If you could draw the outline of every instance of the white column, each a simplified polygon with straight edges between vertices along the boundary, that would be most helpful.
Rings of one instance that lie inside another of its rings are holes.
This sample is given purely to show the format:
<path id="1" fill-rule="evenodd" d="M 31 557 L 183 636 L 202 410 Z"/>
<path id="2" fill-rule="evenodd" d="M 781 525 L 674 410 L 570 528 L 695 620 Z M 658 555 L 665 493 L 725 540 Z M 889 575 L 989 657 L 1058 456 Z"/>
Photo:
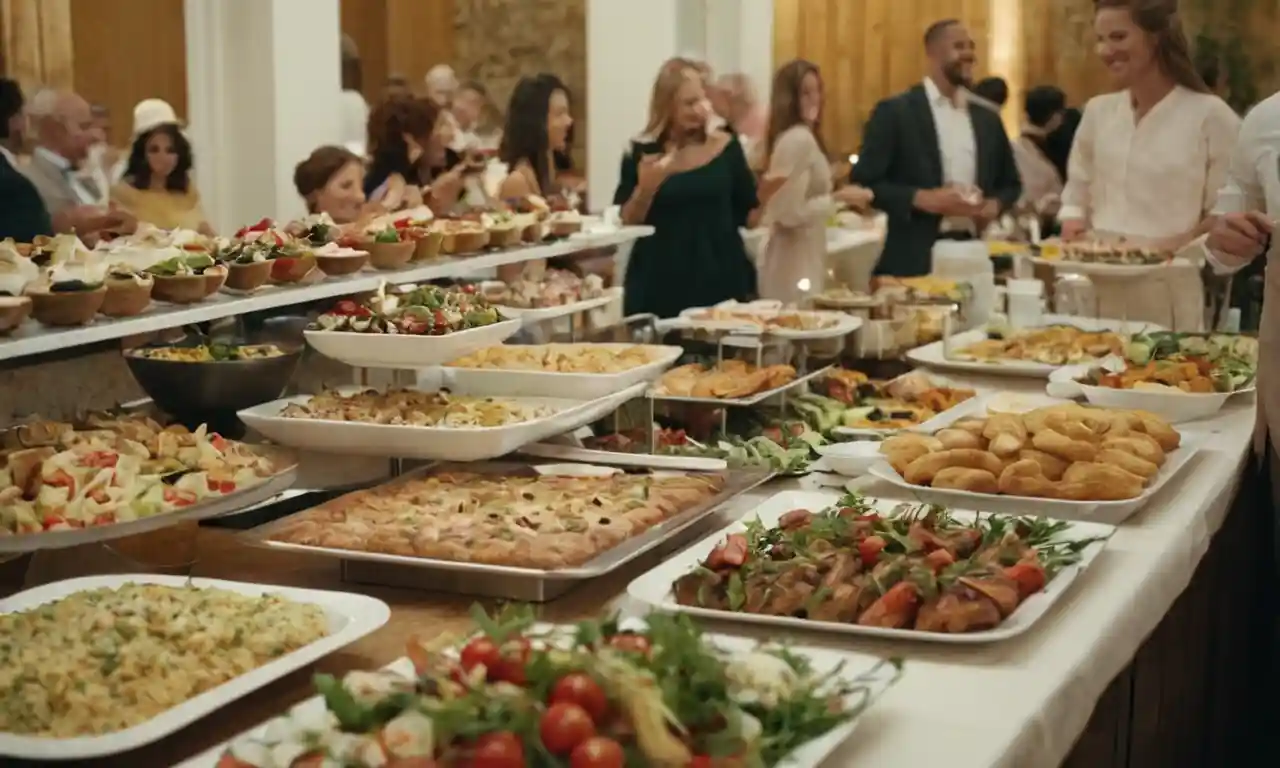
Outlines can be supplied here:
<path id="1" fill-rule="evenodd" d="M 773 5 L 772 0 L 701 0 L 705 7 L 705 58 L 717 73 L 735 72 L 745 74 L 755 86 L 762 100 L 768 99 L 774 66 L 772 59 Z"/>
<path id="2" fill-rule="evenodd" d="M 319 145 L 340 142 L 340 28 L 338 0 L 185 0 L 187 64 L 190 133 L 196 160 L 198 182 L 210 220 L 218 231 L 227 232 L 266 216 L 284 220 L 302 214 L 305 209 L 292 184 L 293 167 Z"/>
<path id="3" fill-rule="evenodd" d="M 690 0 L 588 0 L 586 17 L 587 35 L 587 143 L 589 204 L 593 210 L 602 210 L 610 205 L 617 185 L 621 159 L 631 139 L 645 128 L 652 85 L 661 65 L 680 51 L 679 5 Z"/>

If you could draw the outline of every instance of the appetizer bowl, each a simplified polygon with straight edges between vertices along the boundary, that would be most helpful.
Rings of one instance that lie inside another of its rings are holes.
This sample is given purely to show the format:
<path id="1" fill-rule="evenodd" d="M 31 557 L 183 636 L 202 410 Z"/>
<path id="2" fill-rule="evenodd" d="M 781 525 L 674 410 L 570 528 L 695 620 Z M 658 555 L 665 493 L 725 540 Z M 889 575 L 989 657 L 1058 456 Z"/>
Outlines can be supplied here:
<path id="1" fill-rule="evenodd" d="M 186 275 L 169 275 L 165 276 L 157 275 L 153 277 L 154 283 L 152 294 L 155 299 L 176 304 L 189 304 L 201 302 L 207 295 L 207 283 L 204 275 L 190 274 Z"/>
<path id="2" fill-rule="evenodd" d="M 147 309 L 151 302 L 154 279 L 148 275 L 138 275 L 136 279 L 131 277 L 109 278 L 105 281 L 106 293 L 100 312 L 105 316 L 118 318 L 135 316 Z"/>
<path id="3" fill-rule="evenodd" d="M 543 222 L 539 221 L 524 227 L 521 231 L 521 237 L 524 242 L 533 243 L 538 243 L 545 239 L 547 235 L 547 230 L 546 226 Z"/>
<path id="4" fill-rule="evenodd" d="M 1189 393 L 1167 387 L 1135 389 L 1119 389 L 1082 383 L 1079 379 L 1088 373 L 1089 366 L 1070 366 L 1059 370 L 1050 375 L 1050 382 L 1046 388 L 1046 393 L 1053 397 L 1083 398 L 1092 405 L 1127 410 L 1143 410 L 1176 424 L 1207 418 L 1219 412 L 1233 395 L 1254 391 L 1253 385 L 1237 392 Z"/>
<path id="5" fill-rule="evenodd" d="M 450 255 L 455 253 L 457 249 L 457 242 L 455 232 L 439 231 L 441 238 L 440 253 L 444 255 Z"/>
<path id="6" fill-rule="evenodd" d="M 273 356 L 240 360 L 207 361 L 201 362 L 164 359 L 147 356 L 147 351 L 168 348 L 198 347 L 204 341 L 197 337 L 190 337 L 175 344 L 158 344 L 135 348 L 124 352 L 125 361 L 138 384 L 160 409 L 179 418 L 218 412 L 232 412 L 277 399 L 286 388 L 300 360 L 302 345 L 287 346 L 276 343 L 282 354 Z"/>
<path id="7" fill-rule="evenodd" d="M 266 283 L 272 275 L 272 262 L 267 260 L 244 263 L 231 262 L 228 266 L 228 273 L 225 284 L 226 287 L 237 291 L 254 291 Z"/>
<path id="8" fill-rule="evenodd" d="M 484 347 L 500 344 L 520 329 L 522 321 L 518 319 L 504 320 L 493 324 L 436 336 L 401 334 L 365 333 L 350 331 L 308 330 L 304 333 L 307 343 L 325 356 L 356 367 L 413 369 L 442 364 L 458 358 Z"/>
<path id="9" fill-rule="evenodd" d="M 427 261 L 435 259 L 440 256 L 445 235 L 438 231 L 429 231 L 416 241 L 412 261 Z"/>
<path id="10" fill-rule="evenodd" d="M 477 231 L 461 231 L 453 233 L 454 243 L 453 253 L 464 254 L 476 252 L 484 249 L 490 242 L 490 232 L 485 230 Z"/>
<path id="11" fill-rule="evenodd" d="M 8 334 L 23 323 L 31 313 L 32 307 L 32 299 L 27 296 L 0 296 L 0 335 Z"/>
<path id="12" fill-rule="evenodd" d="M 380 270 L 394 270 L 402 268 L 413 259 L 417 245 L 412 241 L 405 241 L 390 243 L 371 241 L 359 246 L 369 254 L 369 261 L 374 268 Z"/>
<path id="13" fill-rule="evenodd" d="M 491 247 L 503 248 L 510 247 L 520 244 L 522 240 L 523 233 L 521 229 L 514 226 L 505 226 L 503 227 L 490 229 L 488 233 L 489 237 L 488 245 Z"/>
<path id="14" fill-rule="evenodd" d="M 107 287 L 100 286 L 92 290 L 74 291 L 51 291 L 46 287 L 27 287 L 27 294 L 31 301 L 31 315 L 39 322 L 47 326 L 66 327 L 81 326 L 89 324 L 102 307 L 107 295 Z"/>
<path id="15" fill-rule="evenodd" d="M 551 234 L 556 237 L 566 237 L 581 232 L 583 227 L 583 222 L 579 219 L 553 219 L 550 223 Z"/>
<path id="16" fill-rule="evenodd" d="M 300 282 L 309 275 L 316 267 L 317 261 L 311 254 L 301 257 L 281 257 L 271 261 L 271 279 L 276 282 L 289 284 Z"/>
<path id="17" fill-rule="evenodd" d="M 370 256 L 368 252 L 357 251 L 352 253 L 323 255 L 318 253 L 315 258 L 319 268 L 326 276 L 339 276 L 353 274 L 360 271 L 369 261 Z"/>
<path id="18" fill-rule="evenodd" d="M 228 279 L 228 267 L 221 265 L 216 265 L 211 267 L 206 268 L 201 274 L 205 281 L 205 296 L 206 298 L 215 294 L 221 289 Z"/>

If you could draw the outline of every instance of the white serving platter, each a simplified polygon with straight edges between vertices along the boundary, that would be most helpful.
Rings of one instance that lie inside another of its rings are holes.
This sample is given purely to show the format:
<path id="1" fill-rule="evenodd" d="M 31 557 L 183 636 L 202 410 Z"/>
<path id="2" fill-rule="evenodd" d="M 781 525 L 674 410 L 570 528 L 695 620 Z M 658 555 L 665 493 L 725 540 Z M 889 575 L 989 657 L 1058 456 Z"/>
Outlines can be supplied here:
<path id="1" fill-rule="evenodd" d="M 1094 542 L 1085 548 L 1078 563 L 1062 570 L 1041 592 L 1029 597 L 997 627 L 986 631 L 958 634 L 947 634 L 904 629 L 892 629 L 718 610 L 682 605 L 676 602 L 672 586 L 678 578 L 701 566 L 712 550 L 730 534 L 746 531 L 747 517 L 711 535 L 632 581 L 628 588 L 628 596 L 656 610 L 669 613 L 683 613 L 702 618 L 792 629 L 947 644 L 981 644 L 1007 640 L 1027 632 L 1059 601 L 1078 577 L 1105 547 L 1105 541 Z M 815 512 L 834 505 L 839 498 L 837 493 L 785 491 L 769 498 L 748 519 L 758 518 L 767 527 L 775 526 L 783 514 L 795 509 L 808 509 Z M 1075 522 L 1065 539 L 1109 538 L 1115 530 L 1114 526 L 1093 522 Z M 902 502 L 876 499 L 875 507 L 884 514 Z M 952 508 L 951 514 L 961 520 L 971 520 L 981 513 Z M 1020 514 L 1033 514 L 1034 499 L 1029 502 Z"/>
<path id="2" fill-rule="evenodd" d="M 605 374 L 579 373 L 565 373 L 530 370 L 514 370 L 494 368 L 466 368 L 443 366 L 445 387 L 472 395 L 493 396 L 516 393 L 532 397 L 546 397 L 588 400 L 605 397 L 640 383 L 654 381 L 683 354 L 683 349 L 678 346 L 653 345 L 661 351 L 660 356 L 651 363 L 621 372 Z M 590 344 L 604 349 L 621 350 L 638 345 L 623 343 Z"/>
<path id="3" fill-rule="evenodd" d="M 522 308 L 501 304 L 496 304 L 500 309 L 503 316 L 521 319 L 526 322 L 539 322 L 589 311 L 620 301 L 623 295 L 623 288 L 615 287 L 606 290 L 604 295 L 571 303 L 547 307 Z"/>
<path id="4" fill-rule="evenodd" d="M 798 646 L 787 646 L 790 652 L 807 660 L 817 680 L 836 676 L 839 680 L 862 685 L 864 690 L 851 692 L 844 700 L 845 706 L 858 714 L 822 736 L 801 745 L 777 764 L 781 768 L 817 768 L 844 742 L 854 733 L 863 714 L 900 677 L 900 671 L 891 664 L 869 655 Z M 177 768 L 218 768 L 220 758 L 231 745 L 246 739 L 265 738 L 270 721 L 247 731 L 180 764 Z M 708 633 L 703 636 L 707 642 L 730 654 L 747 654 L 759 644 L 744 638 Z M 314 696 L 296 705 L 290 712 L 318 714 L 324 711 L 325 704 L 322 696 Z M 408 658 L 400 658 L 383 669 L 412 679 L 415 675 L 414 666 Z M 640 621 L 624 621 L 623 629 L 637 629 L 644 626 Z M 543 629 L 546 625 L 538 625 L 535 630 Z"/>
<path id="5" fill-rule="evenodd" d="M 501 343 L 519 330 L 523 321 L 517 318 L 503 321 L 494 324 L 436 336 L 399 334 L 383 334 L 317 330 L 308 330 L 303 333 L 307 342 L 321 354 L 355 367 L 409 369 L 438 365 L 484 347 Z"/>
<path id="6" fill-rule="evenodd" d="M 67 530 L 0 537 L 0 553 L 16 553 L 65 548 L 141 534 L 171 526 L 179 523 L 203 520 L 234 513 L 272 498 L 292 487 L 297 475 L 297 464 L 291 464 L 257 485 L 222 496 L 214 497 L 187 508 L 126 522 Z"/>
<path id="7" fill-rule="evenodd" d="M 288 404 L 307 402 L 311 396 L 298 396 L 279 400 L 240 411 L 238 415 L 244 423 L 278 444 L 322 452 L 374 456 L 456 461 L 474 461 L 493 458 L 510 453 L 524 446 L 586 425 L 614 411 L 622 404 L 642 394 L 648 385 L 641 383 L 603 398 L 587 401 L 555 398 L 515 397 L 510 399 L 526 405 L 545 405 L 555 409 L 555 413 L 545 417 L 507 426 L 465 428 L 375 424 L 326 420 L 286 418 L 279 415 Z M 343 394 L 363 391 L 364 387 L 346 387 L 338 390 Z"/>
<path id="8" fill-rule="evenodd" d="M 522 448 L 521 453 L 534 457 L 568 461 L 577 461 L 611 466 L 694 471 L 723 471 L 728 468 L 726 460 L 700 457 L 606 451 L 549 442 L 540 442 Z"/>
<path id="9" fill-rule="evenodd" d="M 1130 390 L 1090 385 L 1079 382 L 1093 366 L 1086 364 L 1061 368 L 1050 375 L 1046 391 L 1049 395 L 1070 398 L 1082 397 L 1091 404 L 1102 407 L 1147 411 L 1174 423 L 1183 423 L 1210 417 L 1217 413 L 1232 396 L 1252 393 L 1256 390 L 1254 384 L 1235 392 L 1185 393 L 1174 390 L 1163 391 L 1154 389 Z"/>
<path id="10" fill-rule="evenodd" d="M 832 429 L 832 434 L 849 438 L 886 438 L 901 432 L 934 432 L 964 416 L 978 412 L 981 408 L 983 398 L 976 395 L 969 398 L 917 425 L 907 427 L 884 429 L 858 428 L 840 426 Z"/>
<path id="11" fill-rule="evenodd" d="M 750 406 L 755 405 L 775 395 L 783 393 L 801 386 L 828 372 L 832 366 L 829 365 L 799 377 L 779 387 L 754 394 L 744 398 L 733 399 L 681 396 L 661 394 L 651 389 L 647 395 L 654 400 L 695 403 L 707 405 L 730 406 Z"/>
<path id="12" fill-rule="evenodd" d="M 909 350 L 906 354 L 907 360 L 916 365 L 939 370 L 951 370 L 974 374 L 1040 378 L 1048 378 L 1059 366 L 1031 361 L 1005 360 L 987 362 L 957 359 L 948 356 L 948 350 L 958 350 L 987 339 L 986 329 L 976 329 L 952 335 L 949 341 L 941 340 Z M 1162 329 L 1154 324 L 1071 316 L 1051 316 L 1045 316 L 1043 328 L 1054 325 L 1071 325 L 1089 332 L 1110 331 L 1125 335 Z"/>
<path id="13" fill-rule="evenodd" d="M 1168 267 L 1171 262 L 1162 262 L 1154 264 L 1117 264 L 1102 262 L 1088 262 L 1058 258 L 1051 259 L 1038 257 L 1027 257 L 1032 263 L 1066 271 L 1075 274 L 1104 276 L 1120 278 L 1127 277 L 1140 277 Z"/>
<path id="14" fill-rule="evenodd" d="M 810 329 L 769 328 L 733 320 L 711 320 L 694 318 L 695 313 L 707 311 L 711 308 L 692 308 L 683 311 L 680 316 L 669 321 L 667 327 L 675 329 L 692 329 L 758 336 L 767 336 L 794 341 L 817 340 L 839 338 L 857 331 L 863 324 L 863 318 L 841 312 L 825 310 L 787 310 L 739 305 L 731 308 L 720 305 L 716 308 L 730 308 L 740 312 L 759 315 L 762 319 L 792 313 L 818 315 L 830 318 L 836 322 L 829 327 Z"/>
<path id="15" fill-rule="evenodd" d="M 364 637 L 384 625 L 390 617 L 390 608 L 383 601 L 358 594 L 245 583 L 213 579 L 141 574 L 130 574 L 78 578 L 53 583 L 22 592 L 0 601 L 0 613 L 27 610 L 83 591 L 101 588 L 117 588 L 129 583 L 157 584 L 175 587 L 217 588 L 250 596 L 269 594 L 300 603 L 310 603 L 323 608 L 329 623 L 329 634 L 323 638 L 185 701 L 146 722 L 111 734 L 60 739 L 0 733 L 0 753 L 6 757 L 39 760 L 67 760 L 92 758 L 121 753 L 158 740 L 272 682 Z"/>

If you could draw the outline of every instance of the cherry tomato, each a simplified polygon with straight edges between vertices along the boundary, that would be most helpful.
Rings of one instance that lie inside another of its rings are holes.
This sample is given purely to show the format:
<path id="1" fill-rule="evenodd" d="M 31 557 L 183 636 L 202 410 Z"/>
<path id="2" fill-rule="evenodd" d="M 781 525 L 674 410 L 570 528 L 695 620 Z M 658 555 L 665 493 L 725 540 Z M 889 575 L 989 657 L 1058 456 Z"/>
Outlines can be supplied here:
<path id="1" fill-rule="evenodd" d="M 572 752 L 570 758 L 570 768 L 622 768 L 625 764 L 625 755 L 620 743 L 610 738 L 597 736 L 588 739 L 577 746 Z"/>
<path id="2" fill-rule="evenodd" d="M 1017 582 L 1019 594 L 1023 598 L 1041 591 L 1044 587 L 1046 582 L 1046 576 L 1044 570 L 1036 563 L 1022 562 L 1004 569 L 1005 575 Z"/>
<path id="3" fill-rule="evenodd" d="M 460 656 L 461 669 L 468 672 L 479 665 L 484 665 L 490 678 L 494 675 L 502 659 L 497 645 L 491 638 L 481 636 L 471 640 L 463 649 Z"/>
<path id="4" fill-rule="evenodd" d="M 749 551 L 749 545 L 744 534 L 730 534 L 723 543 L 717 546 L 708 557 L 706 561 L 706 567 L 712 570 L 716 570 L 727 567 L 739 567 L 746 562 Z"/>
<path id="5" fill-rule="evenodd" d="M 471 768 L 525 768 L 526 763 L 523 744 L 515 734 L 510 732 L 497 732 L 483 735 L 477 740 L 470 764 Z"/>
<path id="6" fill-rule="evenodd" d="M 549 696 L 549 703 L 569 703 L 578 705 L 586 711 L 597 725 L 602 724 L 607 716 L 609 707 L 608 700 L 600 685 L 589 675 L 584 673 L 571 673 L 561 678 L 553 687 Z"/>
<path id="7" fill-rule="evenodd" d="M 955 563 L 955 557 L 946 549 L 937 549 L 927 555 L 925 559 L 926 564 L 936 573 Z"/>
<path id="8" fill-rule="evenodd" d="M 633 652 L 644 655 L 648 655 L 651 650 L 651 644 L 648 638 L 642 635 L 631 633 L 621 633 L 608 638 L 608 644 L 612 647 L 622 651 Z"/>
<path id="9" fill-rule="evenodd" d="M 514 637 L 503 643 L 499 650 L 499 660 L 490 678 L 522 686 L 527 682 L 526 668 L 531 652 L 530 642 L 524 637 Z"/>
<path id="10" fill-rule="evenodd" d="M 874 566 L 878 561 L 880 552 L 887 546 L 887 542 L 883 537 L 876 535 L 865 537 L 858 545 L 858 551 L 864 566 L 869 568 Z"/>
<path id="11" fill-rule="evenodd" d="M 595 735 L 595 726 L 586 710 L 576 704 L 570 703 L 556 703 L 551 705 L 542 717 L 540 724 L 540 734 L 544 747 L 553 754 L 568 755 L 578 746 Z"/>

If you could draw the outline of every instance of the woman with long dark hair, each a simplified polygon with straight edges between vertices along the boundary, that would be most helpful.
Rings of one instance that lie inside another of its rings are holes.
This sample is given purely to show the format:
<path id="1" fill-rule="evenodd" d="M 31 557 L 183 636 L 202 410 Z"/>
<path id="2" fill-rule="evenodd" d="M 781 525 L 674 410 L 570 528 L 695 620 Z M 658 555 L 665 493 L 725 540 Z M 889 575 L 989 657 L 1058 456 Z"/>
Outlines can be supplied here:
<path id="1" fill-rule="evenodd" d="M 508 107 L 502 142 L 499 148 L 499 159 L 508 165 L 508 174 L 499 187 L 499 197 L 503 199 L 518 198 L 533 194 L 545 196 L 559 192 L 554 156 L 556 152 L 565 150 L 573 120 L 568 89 L 556 75 L 544 73 L 521 79 L 513 90 Z"/>
<path id="2" fill-rule="evenodd" d="M 1095 28 L 1098 52 L 1120 90 L 1091 99 L 1075 136 L 1060 215 L 1063 239 L 1120 239 L 1175 254 L 1204 232 L 1218 191 L 1224 181 L 1241 120 L 1223 100 L 1209 91 L 1194 66 L 1175 0 L 1096 0 Z M 1176 258 L 1173 264 L 1139 280 L 1093 277 L 1100 315 L 1157 323 L 1180 330 L 1202 329 L 1205 316 L 1203 286 L 1196 262 Z"/>
<path id="3" fill-rule="evenodd" d="M 369 200 L 381 203 L 386 210 L 393 211 L 427 204 L 439 214 L 455 205 L 462 187 L 462 165 L 434 176 L 428 169 L 444 167 L 448 145 L 452 139 L 452 130 L 439 107 L 430 100 L 408 96 L 392 96 L 377 106 L 370 115 L 368 127 L 368 151 L 370 162 L 364 181 L 364 190 Z"/>
<path id="4" fill-rule="evenodd" d="M 111 188 L 111 201 L 134 216 L 140 222 L 166 229 L 189 229 L 212 235 L 212 229 L 205 216 L 198 193 L 191 178 L 193 155 L 190 143 L 177 123 L 162 123 L 142 131 L 134 138 L 121 182 Z"/>

